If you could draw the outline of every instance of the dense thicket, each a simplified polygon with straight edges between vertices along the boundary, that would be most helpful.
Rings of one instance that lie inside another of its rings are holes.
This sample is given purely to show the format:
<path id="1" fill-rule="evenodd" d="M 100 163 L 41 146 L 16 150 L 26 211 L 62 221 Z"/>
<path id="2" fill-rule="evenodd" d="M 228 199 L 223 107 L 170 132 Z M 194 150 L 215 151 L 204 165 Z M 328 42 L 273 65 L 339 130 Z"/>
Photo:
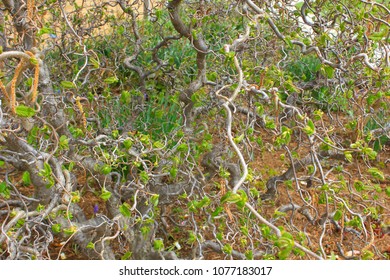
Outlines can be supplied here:
<path id="1" fill-rule="evenodd" d="M 235 1 L 178 0 L 160 1 L 63 1 L 3 0 L 0 5 L 1 76 L 0 81 L 0 259 L 62 259 L 66 258 L 111 259 L 389 259 L 390 135 L 390 11 L 387 0 Z"/>

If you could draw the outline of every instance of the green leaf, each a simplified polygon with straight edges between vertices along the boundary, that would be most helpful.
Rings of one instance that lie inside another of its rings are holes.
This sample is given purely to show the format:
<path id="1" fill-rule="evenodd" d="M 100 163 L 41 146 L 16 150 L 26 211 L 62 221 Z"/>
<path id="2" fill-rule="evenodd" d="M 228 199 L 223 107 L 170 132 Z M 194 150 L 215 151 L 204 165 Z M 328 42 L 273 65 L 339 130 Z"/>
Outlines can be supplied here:
<path id="1" fill-rule="evenodd" d="M 177 150 L 180 152 L 187 152 L 188 150 L 188 145 L 184 143 L 183 143 L 181 144 L 177 147 Z"/>
<path id="2" fill-rule="evenodd" d="M 30 59 L 30 63 L 33 65 L 38 65 L 38 61 L 36 57 L 31 57 Z"/>
<path id="3" fill-rule="evenodd" d="M 266 119 L 266 122 L 265 127 L 268 129 L 275 129 L 276 127 L 276 126 L 275 122 L 271 119 Z"/>
<path id="4" fill-rule="evenodd" d="M 220 166 L 219 175 L 223 178 L 228 179 L 230 176 L 230 174 L 225 168 L 221 167 Z"/>
<path id="5" fill-rule="evenodd" d="M 122 204 L 119 208 L 120 213 L 125 217 L 130 217 L 131 215 L 131 206 L 127 203 L 126 202 Z"/>
<path id="6" fill-rule="evenodd" d="M 300 10 L 302 7 L 304 3 L 305 2 L 298 2 L 295 4 L 295 8 L 298 10 Z"/>
<path id="7" fill-rule="evenodd" d="M 214 82 L 217 80 L 218 74 L 215 72 L 211 72 L 207 74 L 207 79 Z"/>
<path id="8" fill-rule="evenodd" d="M 63 168 L 71 172 L 72 172 L 73 169 L 75 165 L 75 162 L 71 161 L 70 160 L 69 164 L 66 165 L 68 166 L 63 166 Z"/>
<path id="9" fill-rule="evenodd" d="M 147 172 L 145 171 L 141 171 L 140 173 L 140 177 L 141 181 L 145 184 L 149 181 L 149 176 Z"/>
<path id="10" fill-rule="evenodd" d="M 240 196 L 240 201 L 236 202 L 236 205 L 240 207 L 241 208 L 245 206 L 245 204 L 248 200 L 248 198 L 246 192 L 243 190 L 238 190 L 238 192 L 237 192 Z"/>
<path id="11" fill-rule="evenodd" d="M 121 260 L 130 260 L 132 255 L 132 252 L 130 251 L 126 252 L 121 258 Z"/>
<path id="12" fill-rule="evenodd" d="M 287 36 L 285 37 L 285 41 L 290 49 L 291 47 L 292 49 L 293 45 L 291 41 L 291 37 Z"/>
<path id="13" fill-rule="evenodd" d="M 140 230 L 140 231 L 144 237 L 145 236 L 148 235 L 151 229 L 149 226 L 143 226 Z"/>
<path id="14" fill-rule="evenodd" d="M 100 171 L 102 174 L 107 175 L 111 172 L 112 168 L 110 165 L 105 164 L 101 167 Z"/>
<path id="15" fill-rule="evenodd" d="M 162 239 L 155 239 L 153 243 L 153 248 L 157 251 L 162 251 L 164 248 L 164 244 Z"/>
<path id="16" fill-rule="evenodd" d="M 323 75 L 330 79 L 332 79 L 334 76 L 335 69 L 333 67 L 326 65 L 321 68 L 322 72 Z"/>
<path id="17" fill-rule="evenodd" d="M 193 200 L 193 201 L 188 202 L 187 206 L 188 210 L 192 212 L 196 212 L 197 210 L 197 206 L 198 202 L 197 200 Z"/>
<path id="18" fill-rule="evenodd" d="M 46 177 L 50 176 L 52 174 L 52 170 L 50 164 L 49 165 L 46 161 L 44 164 L 44 168 L 40 171 L 41 175 L 41 176 Z"/>
<path id="19" fill-rule="evenodd" d="M 26 117 L 26 118 L 34 116 L 36 112 L 35 111 L 33 108 L 25 106 L 26 105 L 20 105 L 15 108 L 16 112 L 17 115 L 21 117 Z"/>
<path id="20" fill-rule="evenodd" d="M 292 236 L 290 233 L 284 232 L 281 237 L 277 240 L 276 239 L 275 244 L 280 250 L 278 254 L 279 258 L 281 259 L 285 259 L 288 257 L 292 250 L 294 246 L 294 241 Z"/>
<path id="21" fill-rule="evenodd" d="M 63 230 L 66 235 L 72 235 L 77 231 L 77 227 L 76 226 L 72 226 L 68 228 Z"/>
<path id="22" fill-rule="evenodd" d="M 91 57 L 90 60 L 93 65 L 95 69 L 99 69 L 100 68 L 100 64 L 99 61 L 98 61 L 95 59 Z"/>
<path id="23" fill-rule="evenodd" d="M 372 148 L 367 147 L 363 147 L 365 148 L 362 148 L 362 153 L 368 156 L 369 158 L 369 159 L 373 160 L 376 159 L 377 155 L 377 151 L 376 153 Z"/>
<path id="24" fill-rule="evenodd" d="M 360 192 L 364 190 L 365 188 L 365 187 L 364 183 L 358 180 L 354 182 L 354 186 L 357 191 Z"/>
<path id="25" fill-rule="evenodd" d="M 334 221 L 339 221 L 342 217 L 342 211 L 340 210 L 336 210 L 336 211 L 333 217 Z"/>
<path id="26" fill-rule="evenodd" d="M 200 200 L 196 206 L 197 208 L 201 208 L 209 205 L 211 201 L 209 197 L 205 196 L 204 196 L 201 201 Z"/>
<path id="27" fill-rule="evenodd" d="M 275 210 L 273 216 L 273 218 L 285 217 L 287 214 L 284 212 L 282 212 Z"/>
<path id="28" fill-rule="evenodd" d="M 142 134 L 139 139 L 143 144 L 148 145 L 150 144 L 150 136 L 148 135 Z"/>
<path id="29" fill-rule="evenodd" d="M 40 36 L 44 34 L 53 34 L 54 32 L 54 30 L 52 28 L 48 27 L 43 27 L 38 31 L 37 35 Z"/>
<path id="30" fill-rule="evenodd" d="M 366 99 L 367 105 L 371 106 L 374 103 L 384 95 L 382 94 L 384 93 L 380 92 L 376 94 L 369 94 Z"/>
<path id="31" fill-rule="evenodd" d="M 264 106 L 263 108 L 262 104 L 258 103 L 254 104 L 256 105 L 256 113 L 261 116 L 264 114 Z"/>
<path id="32" fill-rule="evenodd" d="M 169 172 L 170 172 L 170 176 L 173 178 L 176 178 L 178 172 L 178 168 L 176 167 L 172 167 Z"/>
<path id="33" fill-rule="evenodd" d="M 376 255 L 372 252 L 368 250 L 363 250 L 362 253 L 362 260 L 373 260 L 375 256 Z"/>
<path id="34" fill-rule="evenodd" d="M 355 216 L 352 219 L 345 224 L 348 226 L 352 226 L 360 229 L 361 227 L 362 229 L 362 223 L 359 217 Z"/>
<path id="35" fill-rule="evenodd" d="M 88 249 L 94 249 L 95 247 L 94 243 L 93 242 L 89 242 L 86 247 Z"/>
<path id="36" fill-rule="evenodd" d="M 353 156 L 352 158 L 352 153 L 348 151 L 347 151 L 345 152 L 344 153 L 345 158 L 348 162 L 352 162 Z"/>
<path id="37" fill-rule="evenodd" d="M 7 189 L 7 186 L 6 181 L 5 183 L 4 181 L 0 183 L 0 194 L 5 194 Z"/>
<path id="38" fill-rule="evenodd" d="M 61 224 L 53 224 L 51 228 L 53 233 L 57 234 L 61 232 Z"/>
<path id="39" fill-rule="evenodd" d="M 246 236 L 249 236 L 249 232 L 248 227 L 244 226 L 240 227 L 241 232 Z"/>
<path id="40" fill-rule="evenodd" d="M 150 199 L 151 204 L 155 207 L 158 205 L 159 201 L 159 195 L 157 194 L 153 194 Z"/>
<path id="41" fill-rule="evenodd" d="M 61 83 L 60 83 L 63 88 L 65 89 L 69 89 L 76 88 L 76 86 L 73 82 L 69 81 L 61 81 Z"/>
<path id="42" fill-rule="evenodd" d="M 76 190 L 78 191 L 71 192 L 71 202 L 74 203 L 78 203 L 81 199 L 80 191 Z"/>
<path id="43" fill-rule="evenodd" d="M 37 208 L 35 209 L 39 212 L 40 212 L 44 210 L 45 208 L 45 206 L 41 204 L 38 204 Z"/>
<path id="44" fill-rule="evenodd" d="M 120 81 L 119 80 L 116 76 L 112 76 L 110 77 L 109 77 L 105 79 L 104 80 L 105 83 L 110 84 L 114 84 Z"/>
<path id="45" fill-rule="evenodd" d="M 126 105 L 130 104 L 131 100 L 131 93 L 128 91 L 122 91 L 121 94 L 120 99 L 120 103 L 122 104 L 126 104 Z"/>
<path id="46" fill-rule="evenodd" d="M 123 144 L 126 149 L 130 149 L 132 147 L 133 143 L 132 139 L 128 138 L 124 140 L 123 143 Z"/>
<path id="47" fill-rule="evenodd" d="M 379 180 L 383 180 L 385 179 L 384 174 L 384 173 L 377 168 L 373 167 L 374 168 L 371 168 L 367 170 L 371 175 L 372 176 L 376 179 Z"/>
<path id="48" fill-rule="evenodd" d="M 385 28 L 384 28 L 379 32 L 374 32 L 369 36 L 369 40 L 370 39 L 374 41 L 379 41 L 387 37 L 385 36 L 388 34 L 388 30 Z"/>
<path id="49" fill-rule="evenodd" d="M 222 196 L 221 200 L 221 204 L 228 203 L 236 203 L 243 199 L 241 198 L 240 194 L 234 194 L 230 191 L 229 191 L 224 195 Z"/>
<path id="50" fill-rule="evenodd" d="M 104 188 L 103 187 L 101 193 L 99 197 L 103 199 L 105 201 L 106 201 L 111 197 L 112 193 L 108 191 Z"/>
<path id="51" fill-rule="evenodd" d="M 233 139 L 236 144 L 237 144 L 241 143 L 245 136 L 244 132 L 242 135 L 241 133 L 241 135 L 236 137 Z"/>
<path id="52" fill-rule="evenodd" d="M 281 129 L 282 131 L 281 135 L 278 136 L 275 141 L 276 146 L 281 147 L 279 146 L 286 145 L 290 142 L 291 138 L 291 136 L 292 130 L 284 126 L 283 125 Z"/>
<path id="53" fill-rule="evenodd" d="M 323 111 L 319 109 L 320 110 L 315 110 L 313 113 L 315 117 L 315 120 L 319 120 L 322 119 L 324 113 Z"/>
<path id="54" fill-rule="evenodd" d="M 226 53 L 226 58 L 229 60 L 233 60 L 233 59 L 235 56 L 235 52 L 233 51 L 229 51 L 231 52 Z"/>
<path id="55" fill-rule="evenodd" d="M 119 135 L 119 131 L 115 129 L 116 130 L 112 130 L 111 134 L 114 139 L 118 139 Z"/>
<path id="56" fill-rule="evenodd" d="M 164 143 L 161 142 L 161 141 L 157 141 L 153 143 L 153 147 L 159 149 L 163 148 L 165 146 Z"/>
<path id="57" fill-rule="evenodd" d="M 192 36 L 194 40 L 197 40 L 197 30 L 192 30 Z"/>
<path id="58" fill-rule="evenodd" d="M 246 260 L 253 260 L 254 259 L 253 252 L 252 250 L 247 250 L 245 253 Z"/>
<path id="59" fill-rule="evenodd" d="M 59 146 L 61 150 L 68 150 L 69 148 L 69 140 L 66 135 L 61 135 L 61 137 L 59 139 Z"/>
<path id="60" fill-rule="evenodd" d="M 28 171 L 25 171 L 22 176 L 22 180 L 24 185 L 28 186 L 31 185 L 31 181 L 30 174 Z"/>
<path id="61" fill-rule="evenodd" d="M 323 184 L 320 189 L 323 191 L 329 191 L 329 185 L 327 184 Z"/>
<path id="62" fill-rule="evenodd" d="M 306 134 L 310 136 L 314 134 L 315 132 L 315 127 L 313 122 L 310 118 L 307 122 L 307 124 L 303 129 Z"/>
<path id="63" fill-rule="evenodd" d="M 211 216 L 214 217 L 218 216 L 223 210 L 223 207 L 219 206 L 215 209 L 215 211 L 211 213 Z"/>
<path id="64" fill-rule="evenodd" d="M 261 226 L 260 224 L 260 229 L 262 234 L 265 238 L 269 238 L 271 235 L 271 231 L 270 227 L 269 227 L 266 225 L 262 224 Z"/>
<path id="65" fill-rule="evenodd" d="M 229 244 L 225 244 L 222 249 L 223 252 L 229 255 L 231 255 L 233 250 L 232 246 Z"/>
<path id="66" fill-rule="evenodd" d="M 125 31 L 125 29 L 123 25 L 121 25 L 116 29 L 118 30 L 116 30 L 119 35 L 122 35 Z"/>
<path id="67" fill-rule="evenodd" d="M 387 187 L 385 190 L 386 195 L 389 197 L 390 197 L 390 187 Z"/>

